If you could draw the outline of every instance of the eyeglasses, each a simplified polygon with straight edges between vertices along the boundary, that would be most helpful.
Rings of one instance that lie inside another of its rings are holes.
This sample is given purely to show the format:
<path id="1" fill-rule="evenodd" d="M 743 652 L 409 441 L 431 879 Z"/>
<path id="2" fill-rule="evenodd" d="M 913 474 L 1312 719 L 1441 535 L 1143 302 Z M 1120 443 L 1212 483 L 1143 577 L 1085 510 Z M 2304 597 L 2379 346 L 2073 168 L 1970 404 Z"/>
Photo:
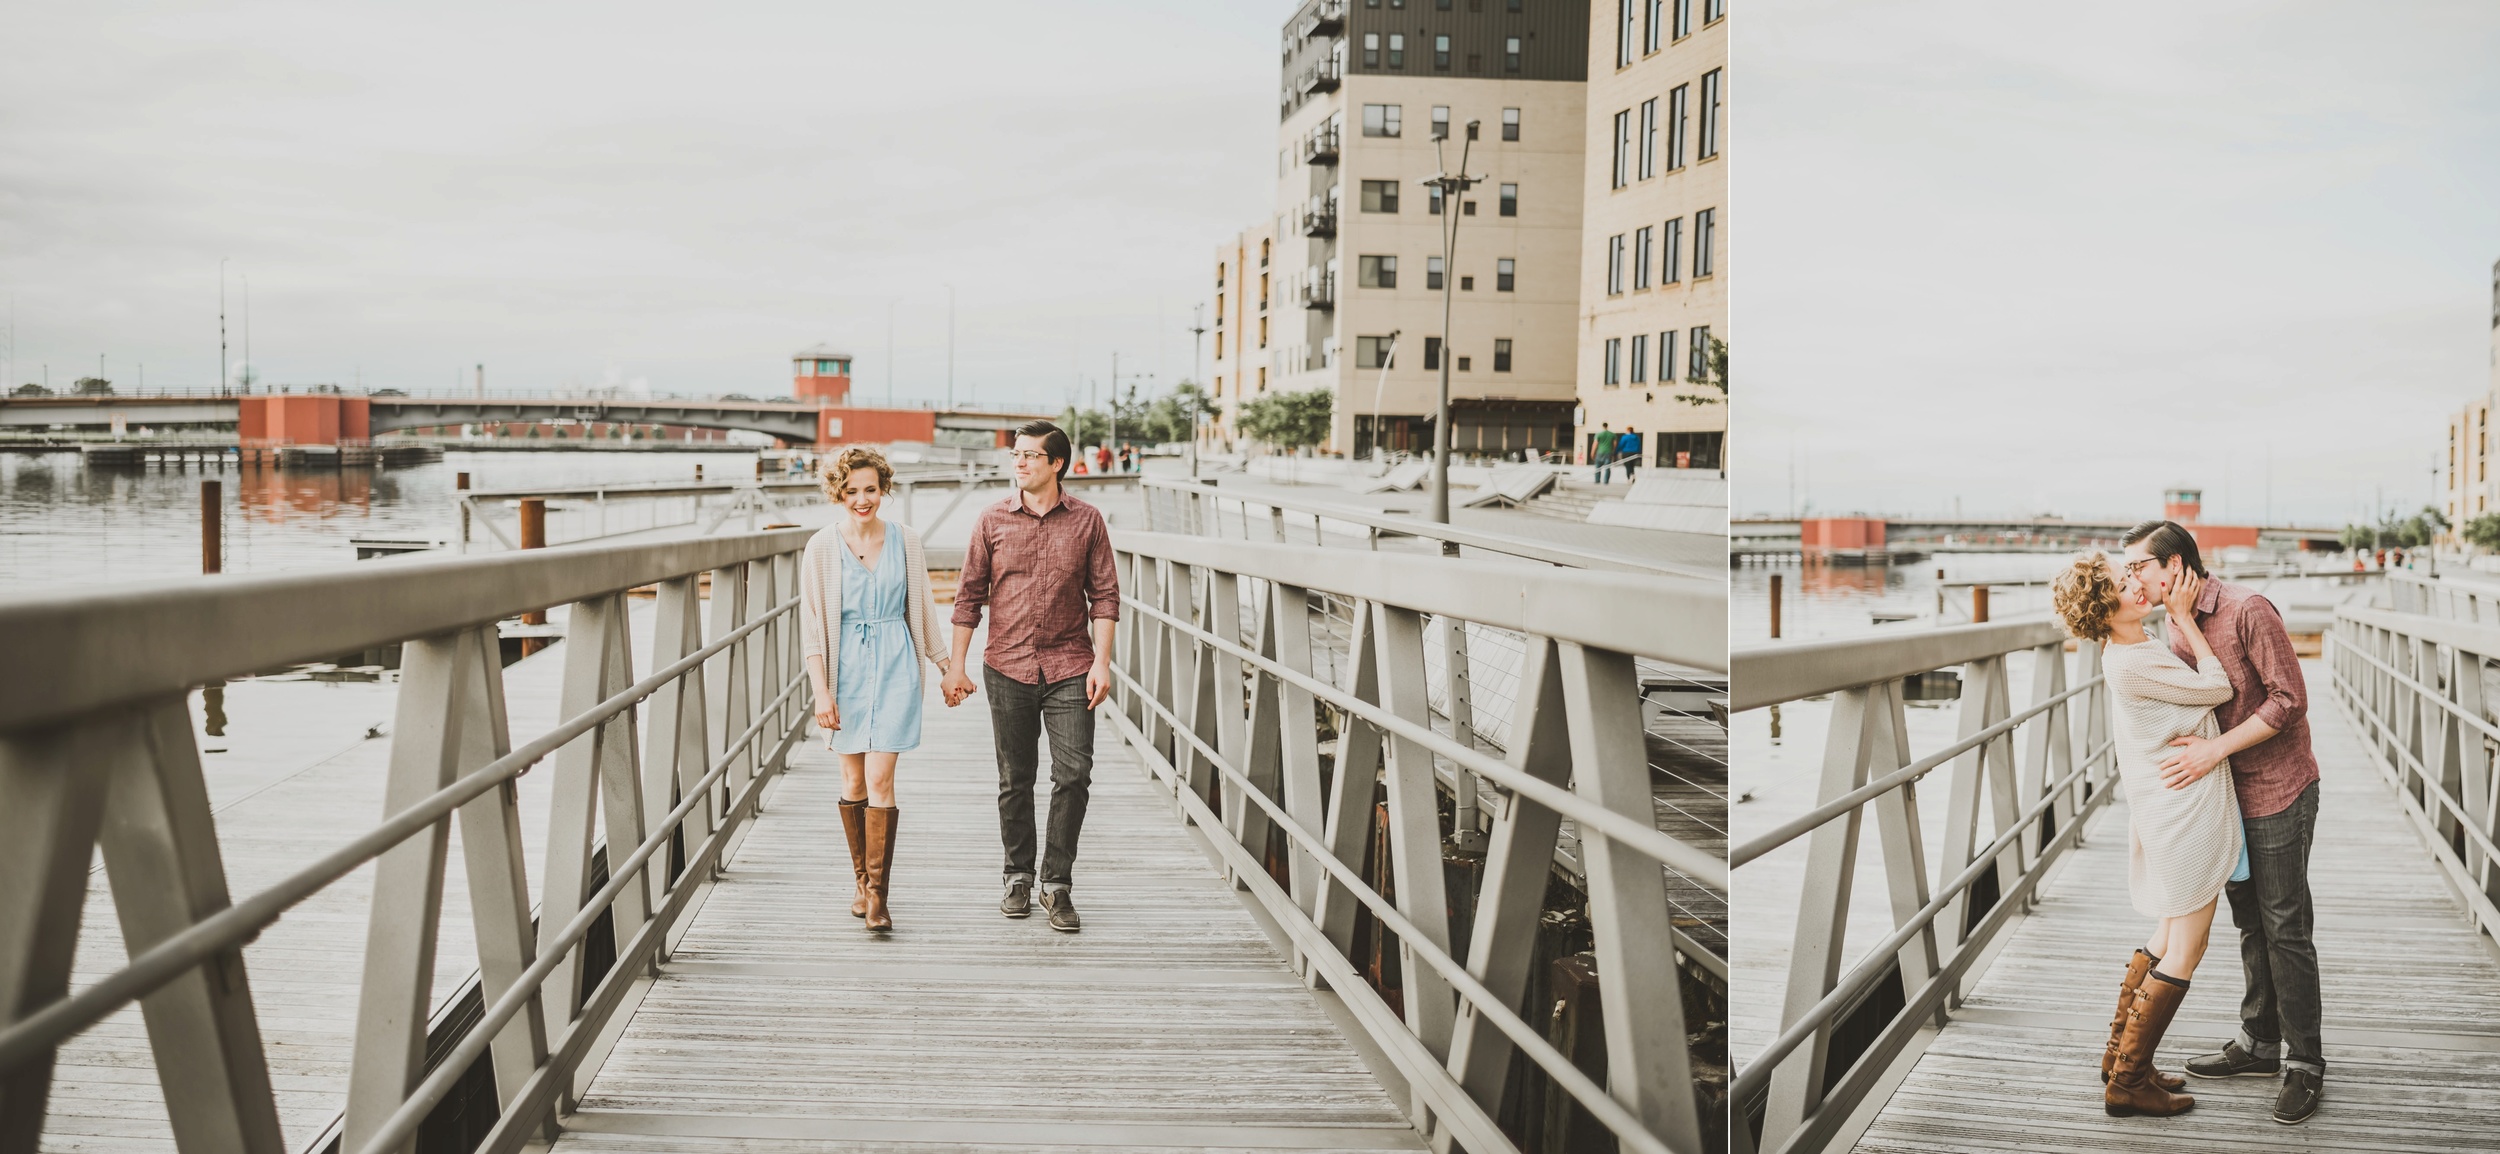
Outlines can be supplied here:
<path id="1" fill-rule="evenodd" d="M 1045 452 L 1029 450 L 1006 450 L 1006 456 L 1015 461 L 1043 462 L 1049 460 L 1049 455 Z"/>
<path id="2" fill-rule="evenodd" d="M 2122 571 L 2128 577 L 2133 578 L 2138 576 L 2141 568 L 2155 562 L 2155 558 L 2147 557 L 2125 563 Z"/>

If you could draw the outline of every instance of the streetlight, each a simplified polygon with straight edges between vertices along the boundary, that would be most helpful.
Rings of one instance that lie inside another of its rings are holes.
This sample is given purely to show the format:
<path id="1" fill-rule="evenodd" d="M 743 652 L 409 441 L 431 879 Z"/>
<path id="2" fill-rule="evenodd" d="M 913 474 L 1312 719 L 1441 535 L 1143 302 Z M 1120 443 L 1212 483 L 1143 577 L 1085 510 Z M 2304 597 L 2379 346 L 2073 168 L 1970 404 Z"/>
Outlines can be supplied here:
<path id="1" fill-rule="evenodd" d="M 1450 377 L 1452 354 L 1450 324 L 1455 280 L 1455 239 L 1466 192 L 1485 178 L 1466 174 L 1468 159 L 1481 122 L 1473 119 L 1467 123 L 1467 137 L 1457 175 L 1451 175 L 1445 161 L 1437 174 L 1420 182 L 1441 192 L 1442 214 L 1444 312 L 1440 352 L 1438 400 L 1434 430 L 1434 452 L 1431 480 L 1430 518 L 1434 523 L 1449 524 L 1448 464 L 1451 445 L 1450 410 Z M 1442 158 L 1445 137 L 1435 140 L 1437 160 Z"/>
<path id="2" fill-rule="evenodd" d="M 1207 330 L 1203 322 L 1203 303 L 1194 307 L 1193 325 L 1189 330 L 1193 335 L 1193 382 L 1200 394 L 1191 400 L 1191 439 L 1189 449 L 1190 474 L 1194 481 L 1198 476 L 1201 431 L 1200 418 L 1205 396 L 1202 367 L 1202 351 L 1203 335 Z"/>
<path id="3" fill-rule="evenodd" d="M 954 406 L 953 395 L 955 359 L 955 309 L 956 291 L 954 285 L 946 284 L 949 300 L 946 395 L 946 407 L 951 412 Z"/>

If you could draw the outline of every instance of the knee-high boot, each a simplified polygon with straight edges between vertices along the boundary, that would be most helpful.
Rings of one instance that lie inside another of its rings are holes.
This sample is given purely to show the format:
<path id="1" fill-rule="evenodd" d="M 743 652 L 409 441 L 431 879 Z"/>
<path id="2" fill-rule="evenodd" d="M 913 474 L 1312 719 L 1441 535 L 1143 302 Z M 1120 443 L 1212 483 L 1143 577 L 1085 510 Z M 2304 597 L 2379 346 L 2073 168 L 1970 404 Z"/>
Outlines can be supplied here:
<path id="1" fill-rule="evenodd" d="M 868 930 L 878 932 L 890 931 L 893 925 L 888 911 L 887 898 L 898 808 L 892 807 L 871 807 L 866 812 L 867 867 L 868 875 L 865 890 L 868 902 L 865 916 Z"/>
<path id="2" fill-rule="evenodd" d="M 2104 1084 L 2110 1080 L 2129 1008 L 2147 974 L 2160 960 L 2139 947 L 2129 962 L 2122 983 L 2101 1066 L 2101 1077 Z M 2155 1080 L 2163 1089 L 2175 1092 L 2182 1090 L 2186 1082 L 2183 1077 L 2162 1072 L 2155 1068 L 2152 1072 Z"/>
<path id="3" fill-rule="evenodd" d="M 2157 972 L 2144 979 L 2131 1002 L 2111 1079 L 2105 1087 L 2105 1113 L 2118 1117 L 2133 1115 L 2172 1116 L 2193 1109 L 2195 1098 L 2163 1089 L 2153 1078 L 2152 1058 L 2190 985 Z"/>
<path id="4" fill-rule="evenodd" d="M 855 874 L 855 896 L 850 912 L 853 917 L 865 917 L 868 909 L 867 854 L 865 831 L 867 799 L 839 800 L 838 807 Z"/>

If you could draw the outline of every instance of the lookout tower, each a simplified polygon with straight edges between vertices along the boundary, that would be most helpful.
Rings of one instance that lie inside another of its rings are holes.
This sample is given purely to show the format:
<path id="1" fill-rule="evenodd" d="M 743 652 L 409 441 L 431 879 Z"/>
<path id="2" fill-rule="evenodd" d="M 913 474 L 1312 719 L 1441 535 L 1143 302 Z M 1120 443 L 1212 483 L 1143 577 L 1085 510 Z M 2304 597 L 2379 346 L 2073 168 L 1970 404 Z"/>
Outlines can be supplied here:
<path id="1" fill-rule="evenodd" d="M 851 355 L 827 345 L 819 345 L 794 353 L 794 371 L 793 396 L 803 402 L 813 400 L 819 407 L 845 404 L 851 384 Z"/>
<path id="2" fill-rule="evenodd" d="M 2164 491 L 2163 518 L 2184 525 L 2195 525 L 2201 520 L 2201 489 L 2174 487 Z"/>

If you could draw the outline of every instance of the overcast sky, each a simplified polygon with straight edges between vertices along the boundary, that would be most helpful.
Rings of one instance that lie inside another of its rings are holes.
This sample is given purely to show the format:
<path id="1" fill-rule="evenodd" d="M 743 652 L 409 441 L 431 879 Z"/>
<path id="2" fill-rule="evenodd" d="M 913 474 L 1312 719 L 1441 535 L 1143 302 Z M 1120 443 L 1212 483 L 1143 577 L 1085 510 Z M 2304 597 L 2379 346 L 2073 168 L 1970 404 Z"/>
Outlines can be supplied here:
<path id="1" fill-rule="evenodd" d="M 895 391 L 926 399 L 945 389 L 948 282 L 957 288 L 957 397 L 1061 403 L 1078 377 L 1150 371 L 1159 390 L 1191 372 L 1190 306 L 1206 299 L 1215 244 L 1270 209 L 1278 0 L 903 4 L 195 4 L 163 2 L 15 5 L 0 43 L 0 311 L 15 299 L 14 384 L 48 375 L 57 388 L 107 362 L 119 384 L 209 386 L 218 378 L 218 261 L 227 257 L 233 357 L 241 358 L 242 278 L 251 279 L 252 353 L 265 381 L 449 389 L 463 366 L 485 362 L 490 389 L 644 382 L 657 390 L 785 392 L 790 352 L 825 339 L 856 352 L 856 389 L 883 396 L 889 299 L 893 301 Z"/>
<path id="2" fill-rule="evenodd" d="M 2274 520 L 2338 524 L 2359 516 L 2379 491 L 2410 509 L 2432 499 L 2446 413 L 2491 388 L 2491 268 L 2500 255 L 2500 5 L 2468 0 L 2390 4 L 2243 2 L 2122 6 L 1765 0 L 1743 6 L 1735 54 L 1737 285 L 1732 324 L 1745 379 L 1734 414 L 1738 512 L 1787 510 L 1792 485 L 1819 510 L 1989 514 L 2149 515 L 2168 482 L 2204 485 L 2208 519 L 2256 520 L 2266 513 L 2269 463 Z"/>

